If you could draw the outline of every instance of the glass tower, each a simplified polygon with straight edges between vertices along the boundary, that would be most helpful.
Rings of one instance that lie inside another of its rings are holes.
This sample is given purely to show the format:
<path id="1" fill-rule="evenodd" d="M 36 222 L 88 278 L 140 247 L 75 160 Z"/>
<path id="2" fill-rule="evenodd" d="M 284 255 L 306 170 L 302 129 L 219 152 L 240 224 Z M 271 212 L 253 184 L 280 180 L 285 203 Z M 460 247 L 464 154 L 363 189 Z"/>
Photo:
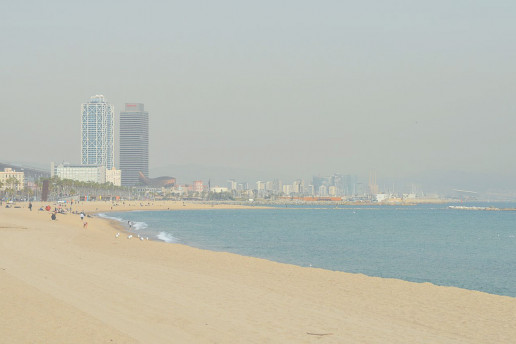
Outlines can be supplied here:
<path id="1" fill-rule="evenodd" d="M 114 108 L 110 103 L 106 102 L 103 95 L 96 95 L 91 97 L 89 102 L 81 104 L 81 165 L 98 165 L 105 166 L 107 170 L 114 168 Z"/>
<path id="2" fill-rule="evenodd" d="M 144 104 L 138 103 L 125 103 L 125 111 L 120 113 L 120 169 L 122 174 L 121 179 L 122 186 L 133 186 L 139 184 L 139 173 L 141 172 L 145 177 L 149 177 L 149 113 L 144 111 Z"/>

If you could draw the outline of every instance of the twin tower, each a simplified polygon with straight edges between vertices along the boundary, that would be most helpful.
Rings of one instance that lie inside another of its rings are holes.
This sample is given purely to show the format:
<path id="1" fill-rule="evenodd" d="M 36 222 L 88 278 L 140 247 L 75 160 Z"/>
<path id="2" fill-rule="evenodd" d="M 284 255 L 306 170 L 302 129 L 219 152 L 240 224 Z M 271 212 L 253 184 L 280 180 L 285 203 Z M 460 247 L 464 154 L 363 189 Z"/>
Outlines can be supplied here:
<path id="1" fill-rule="evenodd" d="M 89 102 L 82 104 L 81 109 L 81 165 L 98 165 L 105 166 L 108 171 L 115 167 L 115 124 L 114 107 L 106 101 L 103 95 L 96 95 L 91 97 Z M 144 110 L 144 105 L 139 103 L 125 103 L 125 111 L 120 112 L 119 133 L 119 142 L 121 181 L 122 186 L 134 186 L 139 184 L 139 173 L 141 172 L 145 177 L 149 177 L 149 115 Z"/>

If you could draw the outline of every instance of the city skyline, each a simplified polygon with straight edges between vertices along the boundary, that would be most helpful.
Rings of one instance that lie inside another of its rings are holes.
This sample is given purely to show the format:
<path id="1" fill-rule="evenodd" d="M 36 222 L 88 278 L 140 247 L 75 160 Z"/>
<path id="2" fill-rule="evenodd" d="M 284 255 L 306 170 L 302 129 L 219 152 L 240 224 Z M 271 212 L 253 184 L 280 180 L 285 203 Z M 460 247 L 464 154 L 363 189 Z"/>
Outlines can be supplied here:
<path id="1" fill-rule="evenodd" d="M 218 4 L 172 2 L 145 6 L 134 3 L 105 3 L 95 16 L 90 15 L 94 3 L 63 5 L 55 1 L 43 2 L 1 3 L 0 8 L 7 15 L 0 25 L 0 40 L 3 46 L 0 97 L 3 112 L 0 137 L 11 145 L 0 151 L 0 160 L 32 162 L 44 165 L 58 158 L 75 163 L 79 149 L 77 107 L 87 95 L 104 94 L 116 109 L 122 109 L 125 101 L 142 102 L 153 116 L 149 130 L 150 174 L 170 166 L 213 166 L 291 176 L 329 175 L 333 173 L 358 174 L 364 181 L 372 170 L 382 179 L 411 181 L 422 175 L 437 176 L 469 174 L 478 176 L 479 183 L 503 189 L 515 189 L 509 178 L 516 174 L 516 162 L 510 158 L 515 143 L 514 86 L 511 70 L 515 70 L 514 49 L 516 4 L 498 1 L 482 2 L 385 3 L 378 0 L 366 3 L 330 2 L 322 5 L 307 1 L 267 2 L 251 5 L 228 0 Z M 173 169 L 153 175 L 177 175 Z"/>

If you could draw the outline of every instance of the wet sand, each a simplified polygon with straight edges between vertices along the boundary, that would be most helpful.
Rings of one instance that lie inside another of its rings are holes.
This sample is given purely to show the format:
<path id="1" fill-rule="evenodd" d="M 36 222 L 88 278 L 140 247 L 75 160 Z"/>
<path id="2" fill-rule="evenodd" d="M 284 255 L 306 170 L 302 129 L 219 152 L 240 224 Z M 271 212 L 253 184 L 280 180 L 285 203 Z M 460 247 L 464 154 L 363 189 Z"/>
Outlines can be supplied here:
<path id="1" fill-rule="evenodd" d="M 57 221 L 51 221 L 49 212 L 37 210 L 40 204 L 35 204 L 32 213 L 21 203 L 22 208 L 0 208 L 0 336 L 5 343 L 514 343 L 516 339 L 516 298 L 454 288 L 371 277 L 355 274 L 300 267 L 226 253 L 206 251 L 181 245 L 131 239 L 124 232 L 116 239 L 117 229 L 109 221 L 95 217 L 87 218 L 89 228 L 84 228 L 78 214 L 57 215 Z M 141 207 L 138 201 L 114 207 L 113 211 L 136 209 L 191 209 L 227 207 L 173 202 L 159 202 Z M 80 203 L 74 210 L 90 213 L 111 210 L 111 203 L 105 202 Z"/>

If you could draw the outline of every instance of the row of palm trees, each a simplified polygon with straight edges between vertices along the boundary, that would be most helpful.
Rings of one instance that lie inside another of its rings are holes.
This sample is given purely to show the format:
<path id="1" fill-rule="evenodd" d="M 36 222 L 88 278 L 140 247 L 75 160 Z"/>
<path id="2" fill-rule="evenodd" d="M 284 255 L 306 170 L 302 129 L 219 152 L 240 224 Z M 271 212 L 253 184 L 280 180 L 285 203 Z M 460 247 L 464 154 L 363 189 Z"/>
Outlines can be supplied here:
<path id="1" fill-rule="evenodd" d="M 4 182 L 0 181 L 0 199 L 14 199 L 19 195 L 23 195 L 27 194 L 28 190 L 27 191 L 25 187 L 20 187 L 20 182 L 17 178 L 13 177 L 9 177 Z"/>
<path id="2" fill-rule="evenodd" d="M 68 179 L 62 179 L 56 176 L 47 179 L 49 182 L 49 200 L 55 200 L 79 197 L 85 197 L 97 199 L 113 199 L 118 196 L 118 197 L 126 199 L 131 199 L 136 196 L 133 189 L 128 187 L 116 186 L 111 183 L 105 183 L 101 184 L 92 182 L 86 182 Z M 45 179 L 40 179 L 37 183 L 38 189 L 40 189 Z"/>

